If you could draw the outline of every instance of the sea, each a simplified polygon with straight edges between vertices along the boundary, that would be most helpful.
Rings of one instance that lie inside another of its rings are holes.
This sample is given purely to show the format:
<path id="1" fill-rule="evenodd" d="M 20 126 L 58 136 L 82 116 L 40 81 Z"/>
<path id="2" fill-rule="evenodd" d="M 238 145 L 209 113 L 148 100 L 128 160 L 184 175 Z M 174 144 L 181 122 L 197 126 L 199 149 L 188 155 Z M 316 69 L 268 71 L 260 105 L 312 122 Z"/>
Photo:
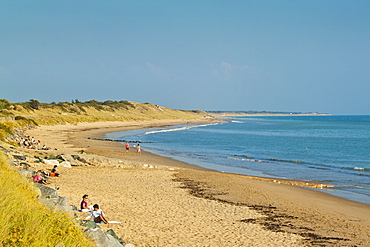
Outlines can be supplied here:
<path id="1" fill-rule="evenodd" d="M 147 151 L 209 169 L 223 172 L 265 177 L 287 179 L 326 184 L 335 186 L 331 188 L 316 189 L 327 193 L 355 201 L 370 204 L 370 116 L 338 116 L 330 115 L 318 116 L 274 116 L 232 117 L 221 123 L 199 124 L 194 124 L 157 128 L 108 133 L 105 138 L 123 141 L 131 141 L 131 147 L 140 143 L 143 152 Z"/>

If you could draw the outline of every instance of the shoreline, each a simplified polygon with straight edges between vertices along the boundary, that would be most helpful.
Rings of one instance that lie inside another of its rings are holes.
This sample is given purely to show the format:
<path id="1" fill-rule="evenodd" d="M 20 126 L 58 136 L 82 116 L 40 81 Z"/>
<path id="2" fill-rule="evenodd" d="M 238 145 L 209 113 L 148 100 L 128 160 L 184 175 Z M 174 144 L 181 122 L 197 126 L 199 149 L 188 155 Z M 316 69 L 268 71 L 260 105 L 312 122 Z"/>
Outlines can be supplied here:
<path id="1" fill-rule="evenodd" d="M 270 113 L 237 113 L 229 112 L 225 112 L 223 113 L 210 113 L 212 116 L 219 117 L 262 117 L 270 116 L 268 117 L 275 116 L 293 116 L 291 117 L 298 116 L 332 116 L 332 114 L 318 113 L 290 113 L 292 114 L 284 113 L 278 113 L 274 114 Z"/>
<path id="2" fill-rule="evenodd" d="M 200 170 L 213 171 L 213 172 L 231 174 L 237 176 L 245 177 L 245 178 L 258 180 L 271 182 L 281 184 L 285 184 L 309 188 L 329 188 L 334 186 L 320 183 L 306 182 L 295 180 L 276 178 L 261 177 L 257 176 L 239 174 L 235 173 L 223 172 L 212 169 L 205 168 L 194 164 L 190 164 L 167 156 L 163 156 L 146 150 L 147 155 L 149 155 L 151 160 L 158 160 L 168 159 L 168 162 L 172 162 L 171 166 L 196 169 Z M 134 126 L 128 126 L 126 127 L 118 128 L 113 131 L 108 131 L 99 129 L 95 130 L 88 130 L 87 129 L 88 133 L 82 134 L 83 133 L 77 135 L 77 138 L 87 138 L 91 141 L 106 142 L 115 142 L 114 141 L 104 140 L 106 134 L 108 133 L 124 131 L 129 130 L 135 130 Z M 140 126 L 140 129 L 145 129 L 149 128 L 162 127 L 175 126 L 171 124 L 163 124 L 155 125 L 149 124 L 148 127 Z M 119 146 L 117 144 L 117 149 L 124 149 L 124 145 L 120 142 L 116 142 Z M 180 123 L 175 125 L 188 124 L 192 124 L 189 122 L 185 123 Z M 114 144 L 108 144 L 110 150 L 110 146 Z M 196 122 L 191 123 L 204 123 L 194 121 Z"/>
<path id="3" fill-rule="evenodd" d="M 277 234 L 274 239 L 291 243 L 283 246 L 296 246 L 297 241 L 312 244 L 324 241 L 327 247 L 332 242 L 334 246 L 339 243 L 343 246 L 362 245 L 369 242 L 370 222 L 363 217 L 370 212 L 370 205 L 354 202 L 321 192 L 285 184 L 262 180 L 242 175 L 223 173 L 205 169 L 166 157 L 155 155 L 144 151 L 142 156 L 137 156 L 133 153 L 125 154 L 124 147 L 121 143 L 95 140 L 86 138 L 102 138 L 107 133 L 138 128 L 147 128 L 190 123 L 187 121 L 156 121 L 154 122 L 133 122 L 120 124 L 114 123 L 99 123 L 58 126 L 45 126 L 27 132 L 38 137 L 42 140 L 48 136 L 49 140 L 54 142 L 50 146 L 58 146 L 58 152 L 75 153 L 82 149 L 94 156 L 103 157 L 109 160 L 124 159 L 124 168 L 109 165 L 92 167 L 80 167 L 69 169 L 63 169 L 61 178 L 52 179 L 61 187 L 60 194 L 67 197 L 71 203 L 77 204 L 81 194 L 90 189 L 88 185 L 91 180 L 85 182 L 82 175 L 72 171 L 76 169 L 83 172 L 92 173 L 99 171 L 109 175 L 111 169 L 125 177 L 129 171 L 137 176 L 143 172 L 147 175 L 157 172 L 162 174 L 156 180 L 156 184 L 164 183 L 175 190 L 171 192 L 189 195 L 186 199 L 192 202 L 197 198 L 219 205 L 230 205 L 241 210 L 261 213 L 262 216 L 245 218 L 239 215 L 238 224 L 242 223 L 239 227 L 255 227 L 254 231 L 265 231 Z M 136 240 L 120 226 L 113 226 L 116 233 L 121 236 L 127 234 L 128 241 L 138 246 L 146 246 L 142 243 L 154 243 L 152 238 L 146 239 L 142 236 Z M 88 184 L 83 186 L 86 191 L 77 193 L 72 187 L 67 186 L 69 177 Z M 112 204 L 112 200 L 99 198 L 102 202 L 110 217 L 113 212 L 107 206 Z M 188 237 L 193 237 L 195 231 L 201 234 L 204 229 L 186 231 Z M 142 209 L 152 211 L 151 206 L 141 201 L 134 203 L 142 203 L 147 206 Z M 252 245 L 243 238 L 245 246 L 264 246 L 264 244 Z M 109 194 L 109 188 L 104 188 L 100 197 Z M 161 236 L 161 246 L 169 246 Z M 140 189 L 134 184 L 132 189 L 136 191 Z M 203 215 L 198 209 L 194 215 Z M 208 243 L 206 238 L 204 233 L 202 241 Z M 218 228 L 213 235 L 221 234 Z M 144 222 L 140 222 L 138 227 L 143 227 Z M 123 208 L 122 215 L 128 214 Z M 178 242 L 177 246 L 187 246 Z M 225 245 L 224 246 L 243 246 L 243 245 Z M 117 206 L 113 211 L 120 211 Z M 171 210 L 163 206 L 165 211 Z M 238 229 L 233 229 L 231 235 Z M 136 229 L 130 231 L 137 233 Z M 201 238 L 196 238 L 198 243 Z M 182 224 L 178 222 L 173 224 Z"/>

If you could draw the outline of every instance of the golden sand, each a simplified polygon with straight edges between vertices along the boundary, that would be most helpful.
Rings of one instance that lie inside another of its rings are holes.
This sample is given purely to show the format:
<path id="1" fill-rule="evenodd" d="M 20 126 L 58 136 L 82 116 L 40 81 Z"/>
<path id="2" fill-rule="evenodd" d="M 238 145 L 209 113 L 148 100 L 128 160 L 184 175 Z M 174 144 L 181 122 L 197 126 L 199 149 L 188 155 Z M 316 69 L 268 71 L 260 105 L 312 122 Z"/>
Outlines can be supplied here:
<path id="1" fill-rule="evenodd" d="M 274 179 L 256 179 L 252 177 L 224 173 L 207 170 L 168 158 L 151 154 L 145 151 L 144 143 L 141 156 L 137 156 L 133 148 L 127 154 L 123 145 L 116 142 L 94 140 L 93 138 L 103 138 L 104 133 L 131 129 L 180 124 L 185 121 L 160 121 L 146 122 L 114 122 L 86 123 L 74 125 L 42 126 L 26 132 L 58 151 L 46 151 L 51 154 L 78 154 L 80 150 L 84 149 L 88 155 L 81 155 L 89 164 L 70 168 L 58 167 L 61 177 L 51 179 L 52 186 L 60 186 L 59 195 L 67 197 L 70 203 L 78 206 L 83 194 L 89 194 L 90 204 L 98 203 L 105 213 L 108 220 L 122 221 L 121 224 L 102 225 L 103 230 L 112 229 L 127 242 L 138 246 L 288 246 L 370 246 L 370 205 L 350 201 L 320 192 L 300 187 L 303 183 Z M 82 213 L 78 216 L 84 218 L 86 214 Z"/>

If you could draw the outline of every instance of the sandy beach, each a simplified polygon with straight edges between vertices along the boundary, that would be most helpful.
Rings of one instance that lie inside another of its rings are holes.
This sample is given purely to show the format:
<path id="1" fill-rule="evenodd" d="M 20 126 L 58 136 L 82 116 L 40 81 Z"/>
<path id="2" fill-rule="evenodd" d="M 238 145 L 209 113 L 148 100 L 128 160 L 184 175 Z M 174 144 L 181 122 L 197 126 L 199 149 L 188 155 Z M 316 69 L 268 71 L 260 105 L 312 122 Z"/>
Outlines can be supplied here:
<path id="1" fill-rule="evenodd" d="M 71 168 L 59 167 L 60 177 L 51 179 L 52 186 L 60 186 L 59 195 L 67 197 L 71 204 L 78 206 L 84 193 L 89 195 L 89 204 L 98 203 L 105 213 L 108 220 L 121 221 L 121 224 L 102 225 L 103 230 L 112 229 L 127 242 L 140 246 L 370 246 L 370 205 L 350 201 L 313 190 L 300 187 L 300 182 L 268 179 L 258 179 L 250 177 L 207 170 L 168 158 L 151 154 L 145 151 L 145 144 L 142 145 L 142 155 L 137 155 L 134 147 L 127 153 L 122 143 L 98 140 L 104 138 L 104 133 L 139 128 L 145 128 L 189 123 L 189 121 L 174 120 L 170 121 L 161 120 L 146 122 L 115 122 L 83 123 L 76 125 L 43 126 L 27 131 L 28 135 L 33 136 L 55 150 L 45 151 L 49 154 L 78 154 L 88 162 Z M 86 213 L 78 213 L 80 218 L 87 217 Z M 79 154 L 81 150 L 86 150 L 86 155 Z M 203 118 L 204 123 L 211 120 Z"/>

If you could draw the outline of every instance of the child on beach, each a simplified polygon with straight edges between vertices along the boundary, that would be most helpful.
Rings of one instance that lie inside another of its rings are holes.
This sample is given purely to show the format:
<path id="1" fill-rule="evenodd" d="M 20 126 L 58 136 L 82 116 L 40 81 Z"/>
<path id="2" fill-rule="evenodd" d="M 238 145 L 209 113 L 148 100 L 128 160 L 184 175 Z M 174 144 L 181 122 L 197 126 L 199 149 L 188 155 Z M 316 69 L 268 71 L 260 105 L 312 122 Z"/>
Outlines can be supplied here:
<path id="1" fill-rule="evenodd" d="M 84 219 L 87 220 L 93 216 L 94 217 L 94 221 L 95 223 L 99 223 L 104 222 L 106 224 L 108 224 L 108 220 L 106 219 L 102 210 L 100 209 L 99 208 L 98 204 L 96 204 L 93 206 L 93 210 L 92 210 L 90 215 Z"/>
<path id="2" fill-rule="evenodd" d="M 126 152 L 129 152 L 130 146 L 128 142 L 127 141 L 125 145 L 126 149 Z"/>
<path id="3" fill-rule="evenodd" d="M 141 155 L 141 148 L 139 143 L 137 146 L 137 155 Z"/>

